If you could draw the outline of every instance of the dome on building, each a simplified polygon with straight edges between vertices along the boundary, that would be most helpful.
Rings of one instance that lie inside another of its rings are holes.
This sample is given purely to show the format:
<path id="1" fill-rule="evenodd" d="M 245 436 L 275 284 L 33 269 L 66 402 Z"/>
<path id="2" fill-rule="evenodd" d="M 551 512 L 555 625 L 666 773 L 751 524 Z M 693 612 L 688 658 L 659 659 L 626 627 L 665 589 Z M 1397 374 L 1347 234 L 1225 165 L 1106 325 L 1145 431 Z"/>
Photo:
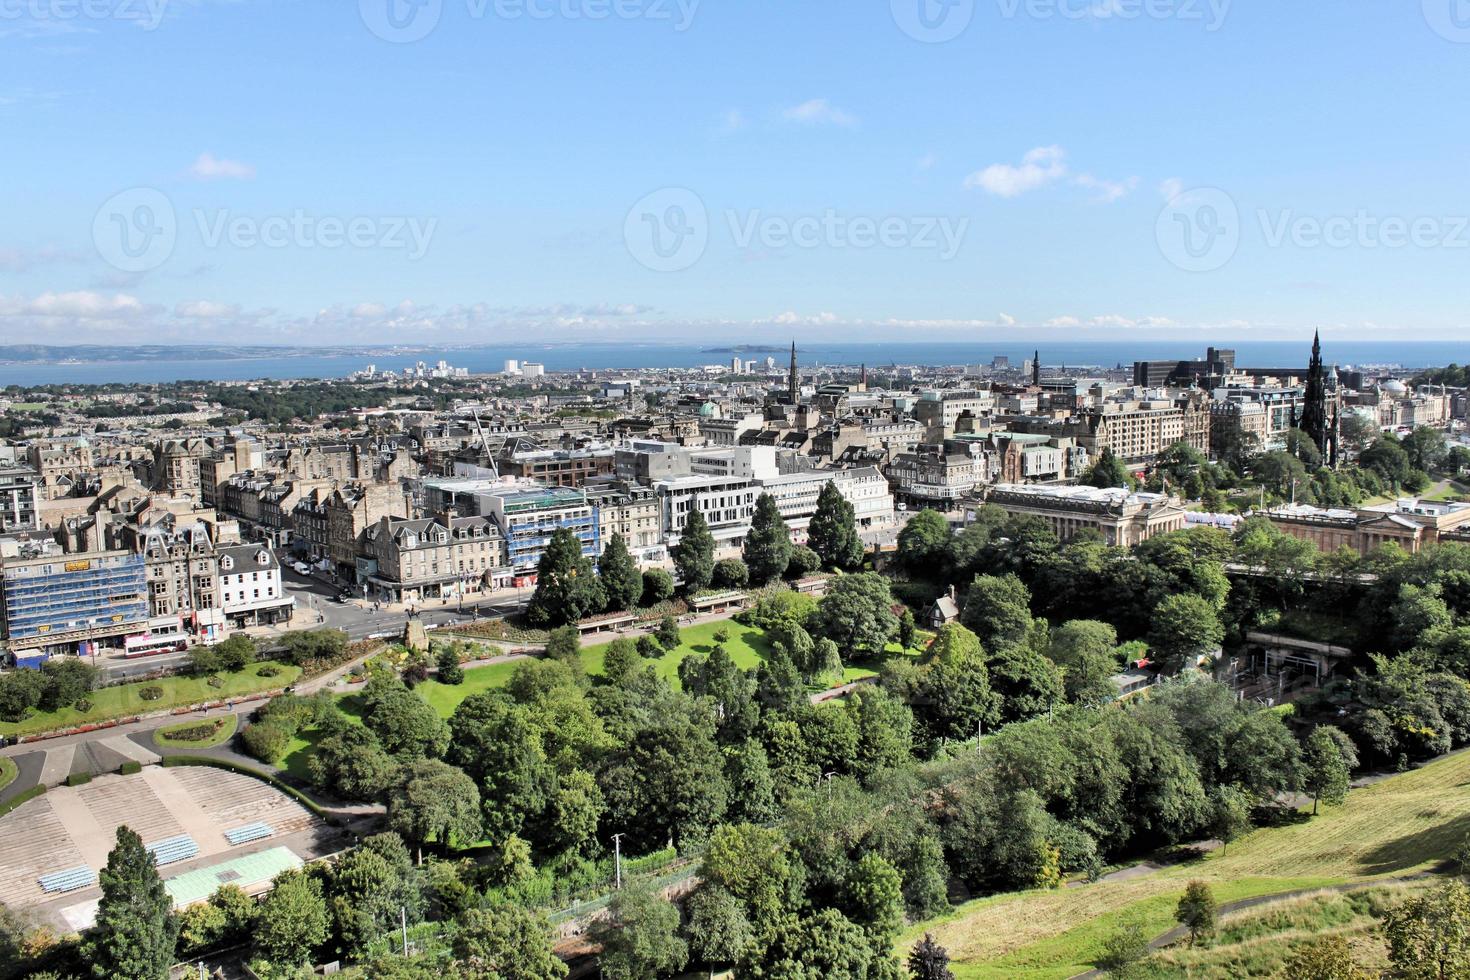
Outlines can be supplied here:
<path id="1" fill-rule="evenodd" d="M 1407 393 L 1407 386 L 1402 382 L 1396 379 L 1389 381 L 1382 386 L 1384 391 L 1396 395 L 1402 395 Z"/>

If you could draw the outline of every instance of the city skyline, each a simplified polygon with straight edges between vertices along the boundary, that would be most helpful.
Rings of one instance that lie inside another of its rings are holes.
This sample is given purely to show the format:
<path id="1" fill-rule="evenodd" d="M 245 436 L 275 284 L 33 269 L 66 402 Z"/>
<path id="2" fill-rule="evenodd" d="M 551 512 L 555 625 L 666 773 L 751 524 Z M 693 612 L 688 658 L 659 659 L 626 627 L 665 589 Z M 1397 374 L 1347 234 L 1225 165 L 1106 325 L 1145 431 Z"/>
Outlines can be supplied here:
<path id="1" fill-rule="evenodd" d="M 330 9 L 285 2 L 101 2 L 85 7 L 35 0 L 0 14 L 0 124 L 15 135 L 0 243 L 0 343 L 181 341 L 494 343 L 531 335 L 548 340 L 870 340 L 1034 334 L 1038 340 L 1263 337 L 1321 329 L 1325 340 L 1462 337 L 1463 260 L 1470 236 L 1458 186 L 1470 141 L 1414 92 L 1466 75 L 1465 38 L 1428 3 L 1395 9 L 1362 6 L 1339 18 L 1217 3 L 895 3 L 841 16 L 815 8 L 663 2 L 457 3 L 372 0 Z M 230 55 L 243 49 L 273 52 L 240 65 Z M 1240 63 L 1270 66 L 1241 82 Z"/>

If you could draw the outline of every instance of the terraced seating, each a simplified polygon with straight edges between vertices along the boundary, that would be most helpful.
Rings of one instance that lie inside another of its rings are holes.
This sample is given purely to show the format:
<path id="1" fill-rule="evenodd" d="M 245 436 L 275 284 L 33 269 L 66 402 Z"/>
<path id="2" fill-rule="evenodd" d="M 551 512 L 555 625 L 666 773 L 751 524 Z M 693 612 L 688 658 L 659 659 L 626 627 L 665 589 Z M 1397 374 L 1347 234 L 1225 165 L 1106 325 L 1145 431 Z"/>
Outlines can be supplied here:
<path id="1" fill-rule="evenodd" d="M 41 876 L 37 879 L 40 886 L 47 893 L 56 894 L 74 891 L 92 886 L 97 880 L 97 873 L 87 865 L 73 868 Z"/>
<path id="2" fill-rule="evenodd" d="M 263 822 L 257 822 L 225 831 L 224 836 L 233 847 L 273 836 L 274 830 L 270 825 Z"/>
<path id="3" fill-rule="evenodd" d="M 196 857 L 199 853 L 199 846 L 192 837 L 184 835 L 169 838 L 146 846 L 146 850 L 154 856 L 156 864 L 161 866 L 186 860 Z"/>

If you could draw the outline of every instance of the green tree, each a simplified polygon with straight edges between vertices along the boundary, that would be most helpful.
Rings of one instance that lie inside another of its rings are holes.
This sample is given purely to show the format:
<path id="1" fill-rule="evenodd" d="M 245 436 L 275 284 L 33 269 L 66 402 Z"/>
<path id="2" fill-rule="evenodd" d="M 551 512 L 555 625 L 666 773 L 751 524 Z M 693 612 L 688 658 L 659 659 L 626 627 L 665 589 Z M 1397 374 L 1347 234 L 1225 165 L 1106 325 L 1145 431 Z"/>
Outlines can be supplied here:
<path id="1" fill-rule="evenodd" d="M 603 976 L 611 980 L 640 980 L 668 976 L 683 969 L 688 961 L 688 944 L 679 936 L 680 914 L 678 909 L 647 886 L 632 886 L 616 894 L 609 908 L 609 917 L 594 927 L 593 937 L 604 948 L 598 962 Z"/>
<path id="2" fill-rule="evenodd" d="M 213 648 L 220 659 L 221 669 L 231 672 L 238 672 L 256 660 L 258 654 L 254 639 L 247 634 L 235 633 Z"/>
<path id="3" fill-rule="evenodd" d="M 653 606 L 672 598 L 675 592 L 673 577 L 667 570 L 660 568 L 654 568 L 643 571 L 643 587 L 642 606 Z"/>
<path id="4" fill-rule="evenodd" d="M 290 869 L 277 877 L 271 891 L 261 904 L 254 934 L 256 945 L 269 962 L 281 968 L 309 964 L 315 949 L 325 943 L 329 934 L 330 917 L 320 880 L 305 871 Z"/>
<path id="5" fill-rule="evenodd" d="M 687 929 L 690 949 L 699 961 L 712 967 L 734 963 L 743 957 L 752 939 L 752 930 L 741 903 L 727 891 L 716 885 L 706 885 L 698 890 L 688 901 L 689 924 Z"/>
<path id="6" fill-rule="evenodd" d="M 898 619 L 893 610 L 893 600 L 887 579 L 875 573 L 861 573 L 837 578 L 820 602 L 813 618 L 817 632 L 831 639 L 850 654 L 861 649 L 880 653 L 898 630 Z"/>
<path id="7" fill-rule="evenodd" d="M 1250 796 L 1235 786 L 1218 785 L 1211 793 L 1211 808 L 1210 833 L 1222 842 L 1222 852 L 1227 852 L 1229 844 L 1252 830 Z"/>
<path id="8" fill-rule="evenodd" d="M 789 529 L 781 515 L 775 498 L 769 494 L 763 493 L 757 498 L 749 532 L 745 540 L 743 555 L 752 582 L 757 585 L 766 585 L 780 578 L 785 572 L 791 557 L 792 545 Z"/>
<path id="9" fill-rule="evenodd" d="M 1050 658 L 1063 669 L 1066 695 L 1070 702 L 1094 707 L 1113 699 L 1118 693 L 1110 680 L 1120 669 L 1116 630 L 1109 624 L 1093 620 L 1073 620 L 1063 624 L 1051 633 Z"/>
<path id="10" fill-rule="evenodd" d="M 961 616 L 962 623 L 974 632 L 987 649 L 1024 643 L 1032 626 L 1033 619 L 1030 610 L 1031 594 L 1019 577 L 1011 574 L 1003 576 L 980 575 L 975 578 L 967 594 Z"/>
<path id="11" fill-rule="evenodd" d="M 190 649 L 187 655 L 189 668 L 189 672 L 196 677 L 205 677 L 217 673 L 221 668 L 221 659 L 217 650 L 214 646 L 201 644 Z"/>
<path id="12" fill-rule="evenodd" d="M 740 559 L 729 558 L 718 561 L 715 566 L 713 583 L 721 588 L 738 589 L 746 588 L 750 581 L 750 572 L 745 562 Z"/>
<path id="13" fill-rule="evenodd" d="M 934 579 L 941 574 L 947 563 L 952 534 L 948 519 L 937 511 L 926 509 L 920 511 L 908 520 L 900 532 L 897 541 L 897 556 L 899 564 L 912 575 L 926 579 Z"/>
<path id="14" fill-rule="evenodd" d="M 1224 631 L 1214 607 L 1204 599 L 1192 594 L 1179 594 L 1167 597 L 1155 607 L 1149 638 L 1149 643 L 1161 666 L 1168 672 L 1175 673 L 1193 665 L 1197 658 L 1218 649 L 1224 637 Z"/>
<path id="15" fill-rule="evenodd" d="M 899 627 L 898 636 L 899 642 L 904 651 L 912 650 L 916 644 L 917 624 L 912 609 L 905 607 L 899 619 Z"/>
<path id="16" fill-rule="evenodd" d="M 102 894 L 96 914 L 96 928 L 87 941 L 87 957 L 92 975 L 100 980 L 166 980 L 173 961 L 180 925 L 173 911 L 173 904 L 158 874 L 153 857 L 147 852 L 139 835 L 122 825 L 116 831 L 116 843 L 99 878 Z"/>
<path id="17" fill-rule="evenodd" d="M 636 608 L 644 589 L 643 577 L 622 535 L 615 533 L 607 543 L 598 562 L 598 572 L 607 600 L 607 609 L 615 611 L 627 611 Z"/>
<path id="18" fill-rule="evenodd" d="M 542 814 L 550 801 L 556 773 L 547 756 L 535 708 L 513 702 L 507 692 L 488 691 L 470 696 L 457 707 L 450 721 L 452 739 L 449 761 L 472 780 L 472 786 L 478 789 L 477 805 L 482 807 L 484 831 L 497 842 L 523 830 L 526 821 Z M 437 773 L 438 778 L 451 779 L 447 774 Z"/>
<path id="19" fill-rule="evenodd" d="M 672 556 L 678 577 L 683 580 L 685 591 L 691 595 L 708 588 L 713 578 L 715 541 L 704 515 L 696 508 L 692 508 L 679 540 L 672 550 Z"/>
<path id="20" fill-rule="evenodd" d="M 1137 923 L 1120 926 L 1104 940 L 1103 951 L 1096 964 L 1111 977 L 1126 980 L 1138 972 L 1139 965 L 1148 957 L 1150 949 L 1149 938 Z"/>
<path id="21" fill-rule="evenodd" d="M 467 844 L 476 841 L 481 833 L 480 795 L 473 780 L 461 770 L 435 759 L 420 759 L 405 768 L 388 801 L 388 826 L 418 849 L 421 864 L 423 846 L 431 841 L 446 846 L 456 843 Z"/>
<path id="22" fill-rule="evenodd" d="M 1099 488 L 1131 488 L 1134 482 L 1124 463 L 1109 448 L 1105 448 L 1084 475 L 1081 481 L 1086 485 Z"/>
<path id="23" fill-rule="evenodd" d="M 604 657 L 604 676 L 614 684 L 622 684 L 636 675 L 639 668 L 640 653 L 638 643 L 627 637 L 620 637 L 609 644 Z"/>
<path id="24" fill-rule="evenodd" d="M 465 676 L 465 672 L 457 649 L 453 645 L 441 647 L 438 653 L 436 663 L 436 678 L 439 683 L 451 686 L 457 686 L 463 683 Z"/>
<path id="25" fill-rule="evenodd" d="M 949 968 L 950 958 L 947 950 L 937 942 L 931 933 L 926 932 L 921 940 L 916 943 L 909 955 L 907 962 L 909 976 L 914 980 L 954 980 L 954 975 Z"/>
<path id="26" fill-rule="evenodd" d="M 799 916 L 791 913 L 785 917 L 771 944 L 763 951 L 763 975 L 777 980 L 818 980 L 822 978 L 851 978 L 855 980 L 869 980 L 874 960 L 874 951 L 863 929 L 846 918 L 837 909 L 827 908 L 814 914 Z"/>
<path id="27" fill-rule="evenodd" d="M 703 856 L 699 874 L 706 883 L 731 895 L 740 902 L 755 936 L 768 936 L 777 927 L 797 873 L 785 838 L 780 830 L 749 824 L 721 826 L 713 833 Z"/>
<path id="28" fill-rule="evenodd" d="M 685 696 L 668 694 L 645 716 L 637 720 L 625 744 L 611 754 L 598 777 L 608 807 L 606 822 L 627 831 L 625 846 L 665 846 L 670 839 L 681 846 L 701 842 L 724 815 L 729 803 L 729 788 L 723 772 L 723 757 L 716 740 L 716 726 L 710 709 Z"/>
<path id="29" fill-rule="evenodd" d="M 358 848 L 345 855 L 331 870 L 331 909 L 343 944 L 352 956 L 360 957 L 365 954 L 370 943 L 399 922 L 401 885 L 397 870 L 387 857 L 370 848 Z"/>
<path id="30" fill-rule="evenodd" d="M 553 951 L 551 930 L 545 921 L 532 912 L 514 903 L 504 903 L 492 906 L 468 909 L 458 920 L 453 947 L 456 971 L 445 975 L 468 980 L 560 980 L 568 975 L 568 967 Z"/>
<path id="31" fill-rule="evenodd" d="M 1470 976 L 1470 890 L 1459 879 L 1449 879 L 1429 892 L 1410 899 L 1387 913 L 1383 927 L 1389 948 L 1389 961 L 1394 969 L 1392 975 L 1410 980 L 1445 980 Z"/>
<path id="32" fill-rule="evenodd" d="M 845 905 L 852 910 L 853 920 L 868 932 L 874 945 L 880 948 L 890 946 L 896 940 L 904 922 L 904 908 L 901 874 L 891 863 L 876 853 L 868 852 L 858 860 L 847 877 L 844 888 Z"/>
<path id="33" fill-rule="evenodd" d="M 581 632 L 576 626 L 566 625 L 549 631 L 546 647 L 546 657 L 550 660 L 570 665 L 579 673 L 582 667 L 581 652 Z"/>
<path id="34" fill-rule="evenodd" d="M 376 735 L 364 726 L 352 724 L 344 720 L 336 720 L 329 725 L 326 735 L 318 743 L 308 762 L 312 783 L 346 800 L 376 801 L 382 799 L 397 778 L 397 764 L 385 750 Z"/>
<path id="35" fill-rule="evenodd" d="M 681 643 L 681 636 L 677 619 L 671 615 L 665 615 L 660 621 L 653 634 L 663 649 L 672 651 L 678 648 Z"/>
<path id="36" fill-rule="evenodd" d="M 400 685 L 395 684 L 387 687 L 373 699 L 369 710 L 365 712 L 364 723 L 378 737 L 386 751 L 392 756 L 415 756 L 438 757 L 443 755 L 448 746 L 450 734 L 447 726 L 434 709 L 420 695 Z"/>
<path id="37" fill-rule="evenodd" d="M 592 562 L 584 556 L 582 540 L 569 528 L 561 527 L 555 530 L 538 564 L 536 590 L 527 608 L 526 616 L 534 626 L 557 626 L 571 624 L 600 611 L 606 606 L 607 598 L 601 582 L 593 571 Z"/>
<path id="38" fill-rule="evenodd" d="M 1190 881 L 1176 907 L 1175 920 L 1189 930 L 1191 944 L 1197 944 L 1200 939 L 1213 933 L 1218 919 L 1218 906 L 1211 890 L 1207 884 L 1201 881 Z"/>
<path id="39" fill-rule="evenodd" d="M 808 529 L 808 546 L 820 556 L 824 564 L 837 570 L 850 571 L 860 566 L 863 560 L 865 549 L 856 527 L 854 507 L 830 480 L 823 487 Z"/>
<path id="40" fill-rule="evenodd" d="M 1304 746 L 1303 763 L 1305 789 L 1313 797 L 1313 815 L 1317 815 L 1319 803 L 1324 801 L 1330 805 L 1340 805 L 1346 800 L 1350 779 L 1350 773 L 1342 753 L 1339 740 L 1328 729 L 1332 726 L 1317 726 L 1308 737 Z"/>

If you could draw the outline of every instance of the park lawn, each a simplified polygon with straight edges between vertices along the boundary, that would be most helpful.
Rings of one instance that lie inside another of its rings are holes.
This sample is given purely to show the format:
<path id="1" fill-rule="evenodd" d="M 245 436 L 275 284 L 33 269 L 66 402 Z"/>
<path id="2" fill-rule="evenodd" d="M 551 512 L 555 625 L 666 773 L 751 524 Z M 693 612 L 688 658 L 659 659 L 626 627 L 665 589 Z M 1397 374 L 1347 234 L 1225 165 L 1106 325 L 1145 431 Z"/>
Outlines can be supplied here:
<path id="1" fill-rule="evenodd" d="M 414 690 L 428 702 L 442 718 L 448 719 L 460 703 L 472 695 L 505 686 L 509 681 L 516 667 L 526 661 L 505 661 L 465 670 L 464 682 L 458 685 L 446 685 L 431 679 L 417 685 Z"/>
<path id="2" fill-rule="evenodd" d="M 233 713 L 216 719 L 198 719 L 154 730 L 153 739 L 156 744 L 166 747 L 200 749 L 213 748 L 228 742 L 234 735 L 238 727 L 239 717 Z M 207 739 L 194 741 L 172 737 L 177 732 L 219 722 L 216 732 Z"/>
<path id="3" fill-rule="evenodd" d="M 757 627 L 745 626 L 731 619 L 702 624 L 681 630 L 680 645 L 660 658 L 645 662 L 656 667 L 659 675 L 670 682 L 676 689 L 679 685 L 678 666 L 683 660 L 694 654 L 707 655 L 716 646 L 715 633 L 722 629 L 729 632 L 729 638 L 723 645 L 737 667 L 747 669 L 755 667 L 769 655 L 772 648 L 764 630 Z M 603 675 L 607 649 L 611 643 L 583 648 L 582 659 L 588 676 Z"/>
<path id="4" fill-rule="evenodd" d="M 16 779 L 18 775 L 18 766 L 8 757 L 0 756 L 0 789 L 3 789 Z"/>
<path id="5" fill-rule="evenodd" d="M 1086 971 L 1100 952 L 1102 941 L 1122 924 L 1137 921 L 1152 935 L 1172 927 L 1172 908 L 1190 879 L 1209 882 L 1221 902 L 1250 896 L 1414 873 L 1449 857 L 1470 830 L 1470 753 L 1462 753 L 1352 792 L 1344 807 L 1325 809 L 1320 817 L 1282 827 L 1258 829 L 1220 853 L 1133 879 L 1051 891 L 1036 891 L 995 896 L 968 903 L 940 920 L 918 924 L 904 935 L 899 947 L 905 950 L 926 931 L 932 931 L 956 961 L 954 972 L 960 980 L 1007 977 L 1064 978 Z"/>
<path id="6" fill-rule="evenodd" d="M 262 662 L 247 666 L 242 672 L 219 675 L 225 680 L 221 687 L 210 687 L 206 678 L 178 675 L 152 681 L 136 682 L 97 690 L 89 693 L 92 709 L 84 714 L 69 706 L 53 712 L 37 712 L 16 723 L 0 722 L 0 736 L 24 736 L 93 723 L 168 710 L 177 707 L 232 698 L 290 686 L 301 675 L 300 667 L 273 662 Z M 147 686 L 157 686 L 163 689 L 162 698 L 146 702 L 139 693 Z M 275 677 L 258 677 L 258 669 L 270 665 L 279 670 Z"/>

